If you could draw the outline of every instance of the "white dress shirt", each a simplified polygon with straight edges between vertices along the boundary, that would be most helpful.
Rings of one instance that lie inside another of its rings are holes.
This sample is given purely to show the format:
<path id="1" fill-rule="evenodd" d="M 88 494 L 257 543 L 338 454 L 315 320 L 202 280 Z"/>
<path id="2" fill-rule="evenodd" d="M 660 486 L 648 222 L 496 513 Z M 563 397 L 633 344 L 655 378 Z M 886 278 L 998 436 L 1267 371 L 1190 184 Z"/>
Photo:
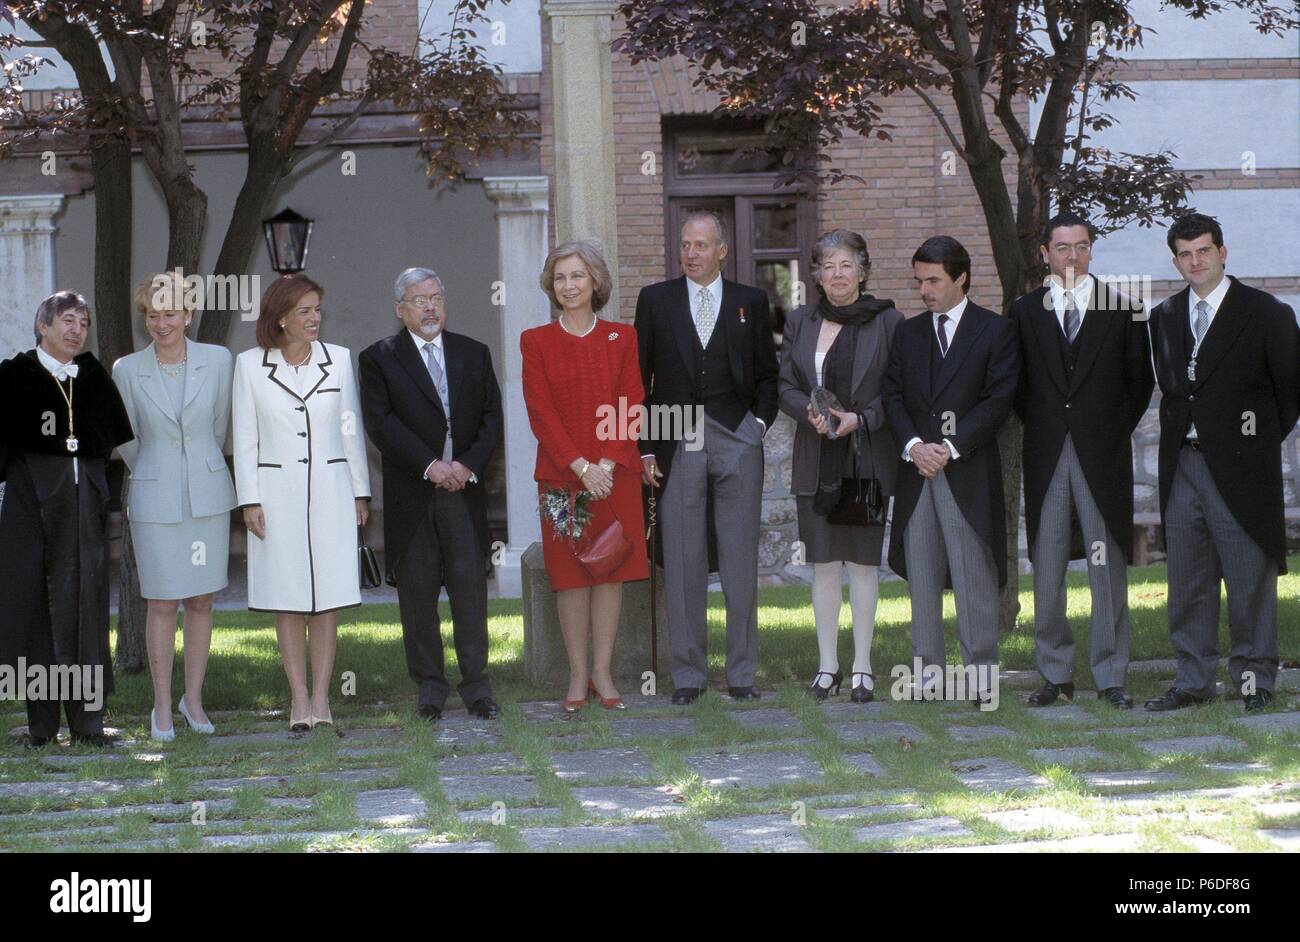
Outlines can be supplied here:
<path id="1" fill-rule="evenodd" d="M 46 351 L 38 343 L 36 350 L 39 362 L 60 383 L 69 377 L 75 379 L 79 371 L 79 366 L 71 361 L 65 364 L 60 362 Z M 77 457 L 73 454 L 74 484 L 79 483 L 79 466 Z M 75 382 L 73 395 L 75 396 Z"/>
<path id="2" fill-rule="evenodd" d="M 1195 339 L 1196 306 L 1199 301 L 1204 300 L 1208 306 L 1205 330 L 1199 341 L 1195 341 L 1195 345 L 1190 353 L 1190 358 L 1194 359 L 1198 355 L 1200 345 L 1208 333 L 1218 308 L 1220 307 L 1230 285 L 1229 279 L 1224 275 L 1215 289 L 1204 298 L 1198 297 L 1196 290 L 1189 287 L 1188 306 L 1188 325 Z M 1199 438 L 1193 423 L 1189 423 L 1187 438 L 1192 439 Z"/>
<path id="3" fill-rule="evenodd" d="M 445 351 L 443 344 L 443 333 L 441 329 L 431 340 L 408 328 L 408 331 L 415 343 L 417 351 L 420 355 L 422 361 L 426 362 L 424 347 L 431 343 L 436 347 L 435 356 L 443 370 L 444 378 L 447 378 L 447 369 Z M 422 477 L 429 481 L 429 473 L 433 466 L 441 459 L 436 457 L 426 469 Z M 477 483 L 478 479 L 475 473 L 471 470 L 469 479 L 470 483 Z M 448 415 L 448 436 L 450 436 L 450 419 Z"/>
<path id="4" fill-rule="evenodd" d="M 1076 309 L 1079 317 L 1079 328 L 1081 331 L 1085 316 L 1090 304 L 1093 290 L 1093 280 L 1092 276 L 1087 276 L 1076 283 L 1074 289 L 1069 289 L 1074 296 Z M 1064 335 L 1065 331 L 1064 306 L 1067 290 L 1057 278 L 1049 277 L 1048 284 L 1051 301 L 1059 324 Z"/>
<path id="5" fill-rule="evenodd" d="M 949 322 L 945 325 L 946 339 L 949 355 L 957 331 L 960 320 L 968 304 L 968 298 L 964 295 L 961 301 L 953 308 L 945 312 L 932 313 L 932 326 L 937 341 L 939 337 L 939 317 L 946 314 Z M 911 462 L 910 450 L 915 444 L 923 442 L 921 438 L 913 437 L 904 447 L 902 456 L 906 461 Z M 954 460 L 960 457 L 955 447 L 947 437 L 942 440 L 947 445 L 951 456 Z"/>

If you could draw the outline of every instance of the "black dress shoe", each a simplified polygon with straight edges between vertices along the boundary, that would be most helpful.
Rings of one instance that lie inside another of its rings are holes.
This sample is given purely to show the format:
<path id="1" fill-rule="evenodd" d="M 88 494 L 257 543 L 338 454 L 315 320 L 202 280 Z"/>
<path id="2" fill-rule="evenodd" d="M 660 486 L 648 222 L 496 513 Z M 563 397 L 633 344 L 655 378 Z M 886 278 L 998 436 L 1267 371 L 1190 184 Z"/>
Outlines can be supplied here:
<path id="1" fill-rule="evenodd" d="M 815 676 L 813 681 L 805 691 L 806 695 L 819 702 L 824 701 L 833 694 L 838 695 L 842 681 L 842 672 L 837 671 L 833 674 L 829 672 L 819 671 Z M 818 682 L 823 675 L 830 679 L 830 683 L 824 687 Z"/>
<path id="2" fill-rule="evenodd" d="M 1246 712 L 1254 712 L 1266 709 L 1272 701 L 1273 697 L 1271 690 L 1259 690 L 1255 693 L 1243 696 Z"/>
<path id="3" fill-rule="evenodd" d="M 23 736 L 22 743 L 25 749 L 40 749 L 55 743 L 55 737 L 34 736 L 29 733 Z"/>
<path id="4" fill-rule="evenodd" d="M 980 694 L 970 701 L 975 709 L 979 710 L 983 709 L 984 705 L 988 705 L 992 710 L 994 707 L 994 702 L 992 696 L 988 694 Z"/>
<path id="5" fill-rule="evenodd" d="M 760 693 L 752 686 L 745 686 L 741 687 L 728 687 L 729 696 L 734 700 L 755 700 L 760 699 Z"/>
<path id="6" fill-rule="evenodd" d="M 419 716 L 429 722 L 436 722 L 442 716 L 442 708 L 432 705 L 420 705 L 417 710 Z"/>
<path id="7" fill-rule="evenodd" d="M 863 704 L 871 702 L 874 698 L 873 688 L 866 686 L 865 680 L 860 684 L 852 686 L 850 698 L 851 702 L 858 704 Z M 874 675 L 866 672 L 853 672 L 852 679 L 859 677 L 870 678 L 874 683 Z"/>
<path id="8" fill-rule="evenodd" d="M 1074 687 L 1073 683 L 1056 684 L 1046 680 L 1042 687 L 1027 698 L 1027 704 L 1032 707 L 1043 707 L 1051 705 L 1059 699 L 1063 699 L 1067 702 L 1071 702 L 1074 695 Z"/>
<path id="9" fill-rule="evenodd" d="M 1158 698 L 1147 700 L 1144 705 L 1146 710 L 1156 712 L 1169 711 L 1210 702 L 1210 698 L 1201 697 L 1172 686 L 1165 694 Z"/>
<path id="10" fill-rule="evenodd" d="M 499 706 L 489 697 L 481 697 L 468 706 L 468 711 L 470 714 L 480 718 L 489 720 L 498 718 L 499 712 Z"/>
<path id="11" fill-rule="evenodd" d="M 1098 694 L 1098 699 L 1107 702 L 1112 706 L 1116 708 L 1125 710 L 1132 709 L 1134 702 L 1132 698 L 1123 687 L 1111 687 L 1101 690 Z"/>
<path id="12" fill-rule="evenodd" d="M 673 705 L 686 705 L 692 703 L 703 694 L 702 688 L 684 687 L 675 689 L 671 701 Z"/>

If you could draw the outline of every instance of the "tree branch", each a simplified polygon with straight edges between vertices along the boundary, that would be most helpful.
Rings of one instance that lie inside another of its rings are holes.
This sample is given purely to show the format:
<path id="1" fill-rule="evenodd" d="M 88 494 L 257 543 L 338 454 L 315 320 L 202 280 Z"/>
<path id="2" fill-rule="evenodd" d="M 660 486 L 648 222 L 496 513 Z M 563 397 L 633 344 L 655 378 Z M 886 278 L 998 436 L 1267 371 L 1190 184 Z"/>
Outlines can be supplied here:
<path id="1" fill-rule="evenodd" d="M 968 162 L 969 158 L 962 143 L 957 138 L 946 118 L 931 98 L 918 87 L 912 84 L 911 89 L 929 108 L 940 124 L 942 129 L 949 140 L 957 150 L 958 155 Z"/>
<path id="2" fill-rule="evenodd" d="M 362 115 L 365 111 L 378 97 L 368 92 L 359 101 L 356 107 L 345 117 L 333 125 L 329 131 L 319 141 L 299 150 L 285 161 L 285 176 L 287 176 L 309 157 L 333 145 Z"/>

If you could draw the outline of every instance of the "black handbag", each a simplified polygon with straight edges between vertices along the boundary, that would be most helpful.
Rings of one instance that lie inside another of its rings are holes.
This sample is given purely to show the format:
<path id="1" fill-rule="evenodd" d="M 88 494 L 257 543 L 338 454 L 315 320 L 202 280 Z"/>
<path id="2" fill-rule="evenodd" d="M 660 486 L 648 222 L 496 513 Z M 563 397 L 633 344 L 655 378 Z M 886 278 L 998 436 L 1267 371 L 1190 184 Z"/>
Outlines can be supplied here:
<path id="1" fill-rule="evenodd" d="M 358 557 L 361 588 L 367 589 L 377 589 L 382 583 L 382 574 L 374 550 L 365 542 L 363 530 L 359 525 L 358 530 Z"/>
<path id="2" fill-rule="evenodd" d="M 851 446 L 853 475 L 842 479 L 838 504 L 826 514 L 827 522 L 833 525 L 856 526 L 884 526 L 886 518 L 886 508 L 880 481 L 874 475 L 866 478 L 859 477 L 857 471 L 857 460 L 860 432 L 866 431 L 869 452 L 871 448 L 870 431 L 864 425 L 853 433 L 854 437 Z"/>

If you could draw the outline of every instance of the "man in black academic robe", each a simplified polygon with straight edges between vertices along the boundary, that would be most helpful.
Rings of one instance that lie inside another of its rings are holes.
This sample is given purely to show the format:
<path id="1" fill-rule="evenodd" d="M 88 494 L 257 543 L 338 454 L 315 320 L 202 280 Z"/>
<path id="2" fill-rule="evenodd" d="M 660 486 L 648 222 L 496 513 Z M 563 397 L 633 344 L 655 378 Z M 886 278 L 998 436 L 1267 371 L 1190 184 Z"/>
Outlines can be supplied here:
<path id="1" fill-rule="evenodd" d="M 106 525 L 109 502 L 106 463 L 114 447 L 133 439 L 127 412 L 109 374 L 91 353 L 78 353 L 90 331 L 90 311 L 83 298 L 71 292 L 59 292 L 40 303 L 36 320 L 37 347 L 0 364 L 0 481 L 4 484 L 0 520 L 0 667 L 25 676 L 29 687 L 34 666 L 50 681 L 69 672 L 52 667 L 76 668 L 82 689 L 47 684 L 43 691 L 28 689 L 29 745 L 49 744 L 58 734 L 62 701 L 73 741 L 103 745 L 102 700 L 112 689 Z"/>

